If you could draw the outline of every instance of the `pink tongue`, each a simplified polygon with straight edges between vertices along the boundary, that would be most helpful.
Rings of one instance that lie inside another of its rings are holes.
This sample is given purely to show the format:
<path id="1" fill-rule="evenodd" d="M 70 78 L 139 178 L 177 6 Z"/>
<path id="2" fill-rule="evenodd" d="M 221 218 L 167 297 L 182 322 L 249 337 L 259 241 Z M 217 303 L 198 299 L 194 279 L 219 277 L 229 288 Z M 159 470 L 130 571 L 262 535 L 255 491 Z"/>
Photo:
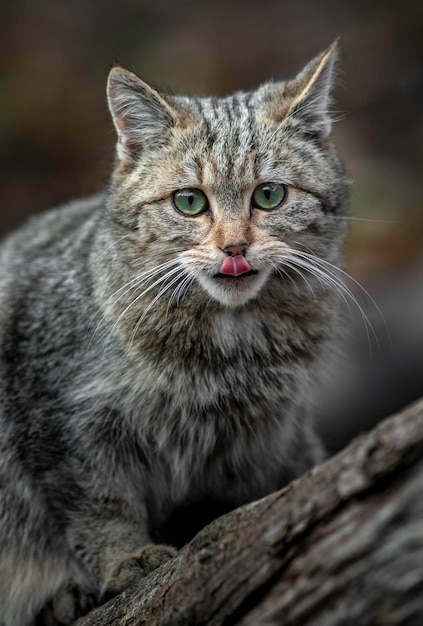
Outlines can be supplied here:
<path id="1" fill-rule="evenodd" d="M 228 256 L 224 261 L 220 269 L 220 273 L 225 275 L 238 276 L 251 270 L 250 266 L 243 255 L 238 255 L 234 256 Z"/>

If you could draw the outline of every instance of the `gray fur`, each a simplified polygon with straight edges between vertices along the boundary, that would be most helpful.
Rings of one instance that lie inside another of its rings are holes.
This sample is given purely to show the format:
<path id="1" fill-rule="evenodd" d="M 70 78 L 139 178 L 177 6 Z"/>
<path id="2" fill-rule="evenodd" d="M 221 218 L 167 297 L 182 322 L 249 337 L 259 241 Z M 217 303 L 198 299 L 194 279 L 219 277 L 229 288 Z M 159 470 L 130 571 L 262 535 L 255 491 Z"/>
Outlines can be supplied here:
<path id="1" fill-rule="evenodd" d="M 6 239 L 1 247 L 0 324 L 0 626 L 30 626 L 41 610 L 38 623 L 70 623 L 76 616 L 150 571 L 174 553 L 165 544 L 181 544 L 180 530 L 189 525 L 192 533 L 215 515 L 280 488 L 322 459 L 322 449 L 311 427 L 312 396 L 336 333 L 340 297 L 346 294 L 331 265 L 340 266 L 346 186 L 343 169 L 330 140 L 329 96 L 335 52 L 333 47 L 312 62 L 295 80 L 220 99 L 199 99 L 160 95 L 120 67 L 110 72 L 108 98 L 119 139 L 116 165 L 108 193 L 45 213 Z M 246 239 L 245 257 L 258 274 L 240 279 L 215 278 L 226 255 L 222 248 Z M 194 218 L 181 215 L 172 205 L 172 192 L 185 187 L 203 188 L 210 200 L 210 212 Z M 271 213 L 250 208 L 253 188 L 266 180 L 287 185 L 287 201 Z"/>

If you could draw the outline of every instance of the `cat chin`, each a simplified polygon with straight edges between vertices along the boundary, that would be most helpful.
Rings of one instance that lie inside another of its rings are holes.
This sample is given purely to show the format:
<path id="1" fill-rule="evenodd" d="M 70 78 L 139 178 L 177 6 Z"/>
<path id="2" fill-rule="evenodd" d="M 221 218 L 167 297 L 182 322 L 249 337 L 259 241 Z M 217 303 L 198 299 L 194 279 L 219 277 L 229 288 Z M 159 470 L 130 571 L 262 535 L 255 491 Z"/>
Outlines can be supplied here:
<path id="1" fill-rule="evenodd" d="M 220 303 L 229 308 L 236 308 L 242 306 L 249 301 L 255 298 L 266 282 L 271 272 L 266 268 L 254 275 L 234 277 L 211 277 L 208 275 L 201 275 L 199 278 L 199 283 L 209 296 Z"/>

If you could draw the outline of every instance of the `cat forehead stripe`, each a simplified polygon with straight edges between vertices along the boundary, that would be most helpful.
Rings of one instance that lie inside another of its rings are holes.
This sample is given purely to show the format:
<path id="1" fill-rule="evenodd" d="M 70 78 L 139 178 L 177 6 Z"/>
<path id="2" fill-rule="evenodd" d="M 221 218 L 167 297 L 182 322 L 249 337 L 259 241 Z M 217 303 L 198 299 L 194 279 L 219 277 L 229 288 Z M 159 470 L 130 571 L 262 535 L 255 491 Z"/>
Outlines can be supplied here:
<path id="1" fill-rule="evenodd" d="M 250 104 L 250 94 L 241 93 L 227 98 L 206 98 L 197 100 L 199 111 L 208 134 L 213 138 L 210 148 L 210 154 L 217 166 L 220 175 L 230 177 L 241 177 L 246 174 L 245 169 L 250 164 L 245 157 L 252 152 L 255 142 L 255 113 L 253 108 Z M 254 174 L 250 166 L 250 177 Z"/>
<path id="2" fill-rule="evenodd" d="M 252 111 L 253 109 L 250 105 L 251 93 L 240 92 L 223 98 L 200 98 L 196 99 L 200 111 L 203 118 L 207 121 L 211 123 L 217 120 L 224 118 L 230 123 L 236 122 L 242 115 L 242 111 Z"/>

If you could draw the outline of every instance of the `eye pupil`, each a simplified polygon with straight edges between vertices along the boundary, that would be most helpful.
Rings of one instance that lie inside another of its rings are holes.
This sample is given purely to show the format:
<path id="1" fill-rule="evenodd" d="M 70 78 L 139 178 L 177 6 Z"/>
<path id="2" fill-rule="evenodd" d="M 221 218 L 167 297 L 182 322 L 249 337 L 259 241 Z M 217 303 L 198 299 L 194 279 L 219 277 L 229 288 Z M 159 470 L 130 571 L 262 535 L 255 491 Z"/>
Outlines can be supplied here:
<path id="1" fill-rule="evenodd" d="M 253 208 L 255 208 L 266 211 L 270 211 L 280 207 L 283 203 L 287 194 L 287 190 L 285 185 L 277 183 L 270 182 L 268 183 L 263 183 L 256 188 L 253 193 L 251 203 Z"/>
<path id="2" fill-rule="evenodd" d="M 189 217 L 194 217 L 203 213 L 208 210 L 209 206 L 208 199 L 202 190 L 190 188 L 187 188 L 176 191 L 173 195 L 173 204 L 177 211 Z"/>

